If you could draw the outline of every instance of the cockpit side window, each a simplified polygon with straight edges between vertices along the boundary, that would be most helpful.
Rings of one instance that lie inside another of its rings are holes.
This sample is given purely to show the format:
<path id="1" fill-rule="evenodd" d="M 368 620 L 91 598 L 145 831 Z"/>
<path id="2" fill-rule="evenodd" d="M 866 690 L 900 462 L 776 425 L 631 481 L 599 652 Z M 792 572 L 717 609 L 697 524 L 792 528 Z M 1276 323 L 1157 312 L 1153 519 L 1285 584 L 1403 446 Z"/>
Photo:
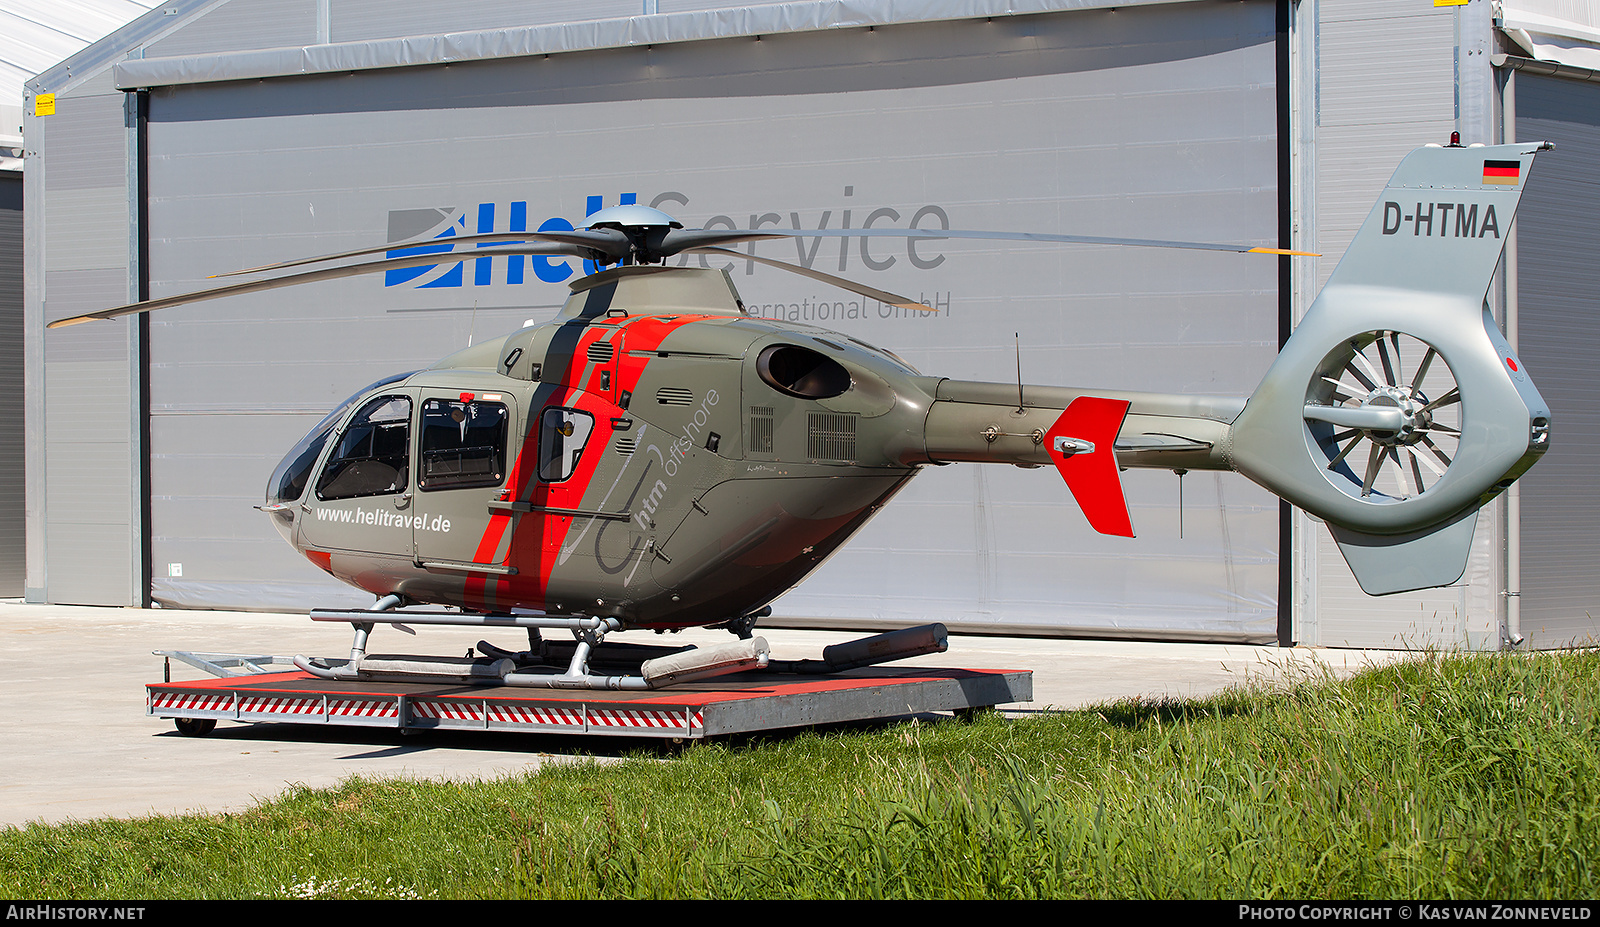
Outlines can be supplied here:
<path id="1" fill-rule="evenodd" d="M 275 469 L 269 480 L 267 498 L 268 503 L 286 503 L 298 500 L 303 494 L 312 471 L 333 429 L 360 397 L 374 390 L 408 378 L 417 371 L 411 371 L 385 377 L 359 390 L 322 419 L 289 451 Z"/>
<path id="2" fill-rule="evenodd" d="M 357 413 L 341 435 L 317 483 L 317 495 L 322 501 L 403 492 L 408 484 L 411 400 L 404 396 L 381 396 L 367 402 Z"/>
<path id="3" fill-rule="evenodd" d="M 321 453 L 337 420 L 330 415 L 295 446 L 280 464 L 269 481 L 268 503 L 288 503 L 299 499 L 304 492 L 312 469 Z"/>
<path id="4" fill-rule="evenodd" d="M 570 478 L 575 471 L 586 444 L 594 429 L 594 418 L 590 414 L 576 409 L 552 407 L 542 411 L 539 432 L 539 478 L 546 482 L 560 482 Z"/>
<path id="5" fill-rule="evenodd" d="M 423 405 L 420 457 L 419 489 L 424 491 L 497 485 L 502 481 L 505 471 L 508 416 L 507 407 L 502 403 L 478 401 L 466 402 L 442 399 L 427 399 Z"/>

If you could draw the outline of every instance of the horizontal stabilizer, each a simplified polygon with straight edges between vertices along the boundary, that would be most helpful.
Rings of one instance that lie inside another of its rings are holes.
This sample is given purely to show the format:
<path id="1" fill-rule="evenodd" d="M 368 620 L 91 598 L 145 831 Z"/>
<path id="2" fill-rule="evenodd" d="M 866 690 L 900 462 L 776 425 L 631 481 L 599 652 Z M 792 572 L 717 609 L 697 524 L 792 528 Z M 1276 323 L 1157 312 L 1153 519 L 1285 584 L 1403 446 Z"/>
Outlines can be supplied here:
<path id="1" fill-rule="evenodd" d="M 1472 509 L 1441 527 L 1400 535 L 1371 535 L 1342 528 L 1330 522 L 1328 526 L 1353 573 L 1364 591 L 1370 595 L 1383 595 L 1449 585 L 1459 580 L 1465 571 L 1477 518 L 1477 509 Z"/>
<path id="2" fill-rule="evenodd" d="M 1092 527 L 1102 534 L 1133 537 L 1134 533 L 1122 488 L 1115 453 L 1115 442 L 1130 405 L 1128 401 L 1082 395 L 1073 401 L 1045 434 L 1045 444 L 1051 459 Z"/>

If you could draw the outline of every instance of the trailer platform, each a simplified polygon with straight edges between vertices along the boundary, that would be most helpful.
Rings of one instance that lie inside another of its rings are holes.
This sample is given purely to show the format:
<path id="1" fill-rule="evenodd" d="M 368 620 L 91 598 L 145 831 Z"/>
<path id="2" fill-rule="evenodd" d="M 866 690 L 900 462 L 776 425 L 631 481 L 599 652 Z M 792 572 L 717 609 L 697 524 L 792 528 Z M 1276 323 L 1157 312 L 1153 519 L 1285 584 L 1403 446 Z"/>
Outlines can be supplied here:
<path id="1" fill-rule="evenodd" d="M 174 719 L 183 734 L 208 734 L 219 720 L 247 723 L 269 722 L 388 728 L 604 735 L 685 740 L 823 724 L 891 718 L 935 711 L 970 712 L 1033 699 L 1031 671 L 876 666 L 824 675 L 748 672 L 650 691 L 562 690 L 444 683 L 339 681 L 319 678 L 304 672 L 262 671 L 279 658 L 207 654 L 208 662 L 248 667 L 254 674 L 147 685 L 147 715 Z"/>

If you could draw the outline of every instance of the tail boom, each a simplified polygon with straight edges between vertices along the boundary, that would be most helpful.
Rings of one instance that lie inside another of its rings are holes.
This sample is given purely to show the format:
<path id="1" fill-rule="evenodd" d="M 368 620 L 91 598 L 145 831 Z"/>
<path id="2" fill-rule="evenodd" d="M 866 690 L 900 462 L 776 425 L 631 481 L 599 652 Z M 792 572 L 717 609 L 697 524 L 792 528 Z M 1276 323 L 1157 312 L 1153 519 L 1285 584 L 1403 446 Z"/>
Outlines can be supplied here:
<path id="1" fill-rule="evenodd" d="M 1091 525 L 1102 534 L 1130 537 L 1134 534 L 1118 472 L 1129 467 L 1195 470 L 1231 470 L 1226 454 L 1230 422 L 1242 408 L 1243 400 L 1189 395 L 1106 391 L 1082 391 L 1068 388 L 1027 386 L 1019 397 L 1016 385 L 940 380 L 929 389 L 935 398 L 928 409 L 923 454 L 915 463 L 1001 463 L 1030 468 L 1053 465 L 1060 474 Z"/>

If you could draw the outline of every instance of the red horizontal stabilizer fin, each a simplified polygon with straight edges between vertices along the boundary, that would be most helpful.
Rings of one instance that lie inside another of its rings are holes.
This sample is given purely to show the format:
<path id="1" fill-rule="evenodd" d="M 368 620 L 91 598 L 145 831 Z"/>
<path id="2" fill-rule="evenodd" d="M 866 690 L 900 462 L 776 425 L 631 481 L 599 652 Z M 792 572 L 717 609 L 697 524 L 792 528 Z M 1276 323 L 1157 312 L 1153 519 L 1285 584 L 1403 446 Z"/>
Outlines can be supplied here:
<path id="1" fill-rule="evenodd" d="M 1084 396 L 1073 401 L 1047 432 L 1045 443 L 1051 458 L 1091 526 L 1103 534 L 1128 537 L 1135 536 L 1121 485 L 1114 444 L 1129 406 L 1127 401 Z M 1058 445 L 1058 439 L 1064 439 L 1065 449 Z"/>

